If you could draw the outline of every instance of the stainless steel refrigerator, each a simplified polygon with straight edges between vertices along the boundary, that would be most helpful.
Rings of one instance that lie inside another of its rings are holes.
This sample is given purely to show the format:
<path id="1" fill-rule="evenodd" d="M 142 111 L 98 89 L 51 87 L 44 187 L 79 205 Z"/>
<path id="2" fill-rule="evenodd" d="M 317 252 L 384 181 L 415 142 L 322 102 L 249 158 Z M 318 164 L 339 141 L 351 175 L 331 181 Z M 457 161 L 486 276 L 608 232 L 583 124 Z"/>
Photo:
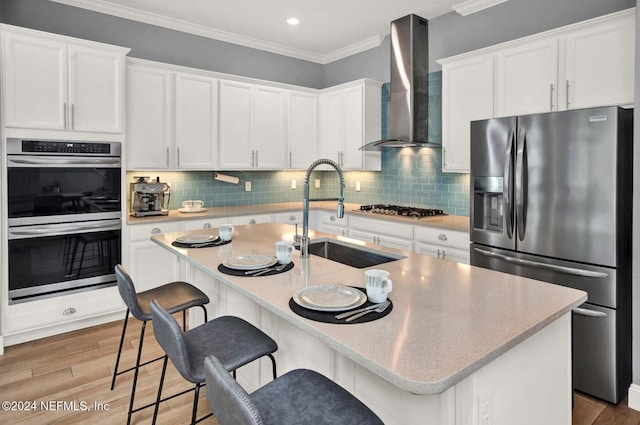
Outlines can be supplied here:
<path id="1" fill-rule="evenodd" d="M 573 380 L 575 389 L 616 404 L 625 396 L 631 381 L 631 273 L 632 191 L 632 110 L 615 107 L 595 108 L 475 121 L 471 123 L 471 264 L 491 269 L 583 290 L 588 293 L 588 301 L 573 311 Z"/>

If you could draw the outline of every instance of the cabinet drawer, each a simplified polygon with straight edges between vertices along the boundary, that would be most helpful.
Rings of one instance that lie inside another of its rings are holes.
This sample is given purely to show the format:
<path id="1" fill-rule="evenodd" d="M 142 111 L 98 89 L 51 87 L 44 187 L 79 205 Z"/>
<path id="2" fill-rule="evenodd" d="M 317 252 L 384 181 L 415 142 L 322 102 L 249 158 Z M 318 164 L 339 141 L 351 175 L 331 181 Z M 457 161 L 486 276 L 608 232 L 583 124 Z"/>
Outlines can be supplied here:
<path id="1" fill-rule="evenodd" d="M 435 244 L 443 246 L 458 248 L 465 250 L 469 250 L 469 235 L 467 232 L 463 232 L 423 226 L 415 226 L 415 240 L 417 241 Z"/>
<path id="2" fill-rule="evenodd" d="M 302 223 L 303 219 L 303 215 L 302 211 L 292 211 L 290 212 L 279 213 L 274 215 L 274 221 L 280 223 L 293 224 L 298 223 Z"/>
<path id="3" fill-rule="evenodd" d="M 226 224 L 230 222 L 232 218 L 223 217 L 225 218 L 214 218 L 204 219 L 190 220 L 184 221 L 184 230 L 214 229 L 216 229 L 222 224 Z"/>
<path id="4" fill-rule="evenodd" d="M 47 299 L 34 301 L 11 305 L 7 307 L 6 322 L 3 331 L 7 333 L 36 329 L 44 327 L 88 318 L 121 310 L 125 308 L 116 286 Z"/>
<path id="5" fill-rule="evenodd" d="M 163 233 L 177 232 L 182 230 L 182 222 L 166 222 L 162 223 L 154 223 L 135 225 L 129 226 L 130 241 L 138 241 L 149 240 L 152 235 Z"/>
<path id="6" fill-rule="evenodd" d="M 262 223 L 268 223 L 273 221 L 273 216 L 270 214 L 254 214 L 256 215 L 239 216 L 231 218 L 231 223 L 237 225 L 251 224 Z"/>
<path id="7" fill-rule="evenodd" d="M 413 239 L 413 226 L 405 224 L 393 222 L 388 220 L 367 219 L 362 217 L 350 216 L 349 228 L 373 233 L 377 235 L 385 235 L 407 239 Z"/>
<path id="8" fill-rule="evenodd" d="M 335 212 L 325 211 L 320 209 L 317 213 L 317 224 L 319 228 L 322 225 L 327 225 L 331 227 L 342 227 L 346 228 L 348 226 L 349 220 L 348 216 L 346 215 L 342 218 L 338 218 Z"/>

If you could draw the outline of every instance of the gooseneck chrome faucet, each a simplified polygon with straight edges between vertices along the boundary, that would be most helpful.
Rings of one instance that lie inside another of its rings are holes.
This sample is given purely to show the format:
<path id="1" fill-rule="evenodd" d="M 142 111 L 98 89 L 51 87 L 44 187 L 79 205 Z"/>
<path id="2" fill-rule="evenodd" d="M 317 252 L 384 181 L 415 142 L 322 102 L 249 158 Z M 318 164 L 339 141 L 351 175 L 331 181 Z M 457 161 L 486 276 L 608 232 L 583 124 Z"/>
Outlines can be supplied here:
<path id="1" fill-rule="evenodd" d="M 337 210 L 337 217 L 341 219 L 344 215 L 344 203 L 343 192 L 345 185 L 343 172 L 337 163 L 329 159 L 319 159 L 312 163 L 308 168 L 306 172 L 304 186 L 303 209 L 303 233 L 300 246 L 301 258 L 308 258 L 309 256 L 308 220 L 309 212 L 309 202 L 314 201 L 331 201 L 336 200 L 338 201 Z M 338 172 L 340 180 L 340 195 L 336 198 L 319 198 L 309 199 L 309 182 L 311 173 L 318 165 L 326 164 L 332 166 Z"/>

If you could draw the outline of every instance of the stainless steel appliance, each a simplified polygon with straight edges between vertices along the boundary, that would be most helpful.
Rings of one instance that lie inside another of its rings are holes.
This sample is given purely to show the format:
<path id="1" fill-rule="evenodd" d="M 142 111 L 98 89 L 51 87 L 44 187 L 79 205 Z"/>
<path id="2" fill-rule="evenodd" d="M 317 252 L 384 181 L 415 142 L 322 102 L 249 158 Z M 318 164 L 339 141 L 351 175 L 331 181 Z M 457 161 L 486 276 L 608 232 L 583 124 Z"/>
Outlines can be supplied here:
<path id="1" fill-rule="evenodd" d="M 148 177 L 137 177 L 133 177 L 136 181 L 130 184 L 131 198 L 131 210 L 130 215 L 138 217 L 160 215 L 168 215 L 169 211 L 165 206 L 165 197 L 170 187 L 165 183 L 161 183 L 158 177 L 155 182 L 150 182 Z"/>
<path id="2" fill-rule="evenodd" d="M 445 215 L 444 211 L 440 209 L 424 208 L 412 207 L 388 204 L 374 204 L 372 205 L 361 205 L 359 210 L 365 212 L 369 212 L 373 214 L 403 216 L 416 219 L 436 216 Z"/>
<path id="3" fill-rule="evenodd" d="M 632 209 L 632 111 L 614 107 L 597 108 L 477 121 L 471 123 L 471 264 L 583 290 L 588 293 L 588 302 L 573 311 L 573 368 L 575 389 L 614 403 L 622 400 L 631 381 L 631 255 Z"/>
<path id="4" fill-rule="evenodd" d="M 120 262 L 121 224 L 121 145 L 116 142 L 88 142 L 53 140 L 7 139 L 8 264 L 9 303 L 17 303 L 77 291 L 115 285 L 114 266 Z"/>

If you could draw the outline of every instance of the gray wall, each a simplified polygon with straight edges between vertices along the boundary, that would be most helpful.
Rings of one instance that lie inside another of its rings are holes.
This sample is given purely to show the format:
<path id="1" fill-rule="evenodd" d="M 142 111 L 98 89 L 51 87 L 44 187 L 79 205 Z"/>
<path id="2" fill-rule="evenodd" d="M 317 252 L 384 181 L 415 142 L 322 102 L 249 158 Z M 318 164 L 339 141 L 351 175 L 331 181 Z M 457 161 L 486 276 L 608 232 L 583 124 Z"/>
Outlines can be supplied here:
<path id="1" fill-rule="evenodd" d="M 0 0 L 0 22 L 85 39 L 128 47 L 132 49 L 129 56 L 243 76 L 315 88 L 323 88 L 323 67 L 319 64 L 202 37 L 86 10 L 44 0 Z"/>
<path id="2" fill-rule="evenodd" d="M 429 71 L 433 72 L 441 69 L 436 60 L 556 28 L 628 8 L 635 7 L 636 0 L 511 0 L 483 11 L 464 17 L 454 12 L 429 20 Z M 374 49 L 327 64 L 324 70 L 324 83 L 326 87 L 364 77 L 373 78 L 384 82 L 389 81 L 389 60 L 390 44 L 387 37 L 382 45 Z"/>

